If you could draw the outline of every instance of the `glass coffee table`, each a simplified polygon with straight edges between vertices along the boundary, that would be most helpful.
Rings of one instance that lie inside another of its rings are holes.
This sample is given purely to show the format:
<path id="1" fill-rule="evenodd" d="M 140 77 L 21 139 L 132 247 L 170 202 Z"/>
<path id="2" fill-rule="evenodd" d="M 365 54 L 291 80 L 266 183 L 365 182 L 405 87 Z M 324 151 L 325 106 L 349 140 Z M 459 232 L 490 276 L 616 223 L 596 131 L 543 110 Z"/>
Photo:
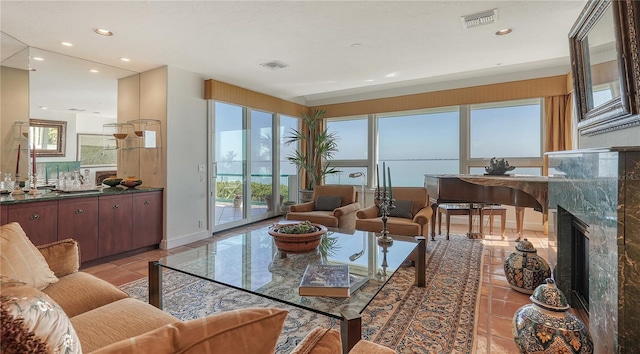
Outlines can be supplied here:
<path id="1" fill-rule="evenodd" d="M 426 242 L 424 237 L 417 237 L 390 235 L 394 240 L 391 245 L 378 243 L 377 238 L 380 234 L 356 230 L 329 229 L 317 251 L 303 254 L 285 254 L 277 249 L 266 227 L 235 235 L 213 240 L 210 244 L 191 250 L 167 256 L 157 261 L 149 261 L 149 303 L 162 309 L 162 268 L 169 269 L 246 292 L 341 320 L 341 334 L 344 353 L 348 352 L 361 337 L 361 320 L 360 315 L 396 271 L 415 250 L 415 281 L 418 286 L 425 287 L 425 270 Z M 348 298 L 312 297 L 298 295 L 297 288 L 307 265 L 316 263 L 335 264 L 348 264 L 350 273 L 369 280 Z"/>

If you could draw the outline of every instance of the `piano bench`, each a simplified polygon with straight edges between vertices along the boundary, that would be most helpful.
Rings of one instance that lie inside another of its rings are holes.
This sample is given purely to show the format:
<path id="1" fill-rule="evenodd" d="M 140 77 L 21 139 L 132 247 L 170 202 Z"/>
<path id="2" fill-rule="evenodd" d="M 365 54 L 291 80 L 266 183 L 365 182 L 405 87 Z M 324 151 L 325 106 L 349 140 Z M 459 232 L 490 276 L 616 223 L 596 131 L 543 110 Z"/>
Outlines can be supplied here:
<path id="1" fill-rule="evenodd" d="M 437 209 L 438 229 L 438 234 L 441 235 L 442 218 L 442 214 L 445 214 L 447 231 L 446 237 L 449 241 L 450 219 L 451 215 L 470 215 L 470 209 L 469 204 L 462 203 L 460 204 L 439 204 Z M 505 234 L 506 220 L 506 208 L 501 206 L 485 206 L 483 210 L 484 215 L 489 217 L 490 234 L 493 234 L 493 226 L 494 216 L 499 215 L 501 218 L 501 235 L 504 239 Z M 477 215 L 477 212 L 474 208 L 474 215 Z M 471 233 L 471 225 L 469 225 L 470 231 Z"/>

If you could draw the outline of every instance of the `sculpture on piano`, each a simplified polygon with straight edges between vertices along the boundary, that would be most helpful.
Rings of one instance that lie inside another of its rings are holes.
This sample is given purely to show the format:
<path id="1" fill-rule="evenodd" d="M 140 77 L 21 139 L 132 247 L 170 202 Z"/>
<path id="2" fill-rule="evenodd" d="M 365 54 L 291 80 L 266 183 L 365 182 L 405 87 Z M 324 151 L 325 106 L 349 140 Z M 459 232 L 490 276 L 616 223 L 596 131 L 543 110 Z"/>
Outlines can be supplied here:
<path id="1" fill-rule="evenodd" d="M 490 161 L 490 165 L 489 167 L 485 167 L 486 175 L 504 175 L 507 171 L 511 171 L 515 169 L 515 166 L 510 166 L 508 162 L 503 159 L 497 160 L 494 156 Z"/>

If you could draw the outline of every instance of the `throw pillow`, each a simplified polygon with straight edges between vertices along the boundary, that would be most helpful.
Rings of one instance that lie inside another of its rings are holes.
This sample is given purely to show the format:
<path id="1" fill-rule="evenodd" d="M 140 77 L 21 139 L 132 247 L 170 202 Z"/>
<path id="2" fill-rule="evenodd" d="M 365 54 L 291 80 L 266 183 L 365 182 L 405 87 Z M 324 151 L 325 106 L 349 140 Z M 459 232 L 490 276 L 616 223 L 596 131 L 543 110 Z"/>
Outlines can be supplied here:
<path id="1" fill-rule="evenodd" d="M 271 308 L 248 308 L 239 310 L 227 311 L 202 318 L 169 324 L 150 332 L 106 346 L 92 353 L 97 354 L 115 353 L 124 354 L 142 353 L 167 354 L 171 353 L 190 354 L 229 353 L 273 353 L 287 314 L 286 310 Z"/>
<path id="2" fill-rule="evenodd" d="M 321 211 L 332 211 L 335 209 L 340 207 L 342 202 L 342 196 L 318 196 L 315 202 L 315 206 L 314 210 Z"/>
<path id="3" fill-rule="evenodd" d="M 391 209 L 389 212 L 389 216 L 396 217 L 407 218 L 411 219 L 413 217 L 412 212 L 412 201 L 408 200 L 396 200 L 394 204 L 395 208 Z"/>
<path id="4" fill-rule="evenodd" d="M 49 267 L 54 273 L 56 277 L 60 277 L 77 272 L 80 266 L 80 257 L 78 245 L 76 241 L 70 238 L 43 245 L 37 247 L 38 249 L 44 257 Z"/>
<path id="5" fill-rule="evenodd" d="M 14 222 L 0 226 L 0 248 L 2 251 L 0 254 L 0 268 L 3 274 L 41 290 L 50 284 L 58 281 L 58 279 L 49 267 L 43 256 L 28 238 L 24 231 L 18 223 Z"/>
<path id="6" fill-rule="evenodd" d="M 2 350 L 11 353 L 65 353 L 69 354 L 82 353 L 81 346 L 77 335 L 68 317 L 62 309 L 47 295 L 25 283 L 0 275 L 0 309 L 2 320 Z"/>

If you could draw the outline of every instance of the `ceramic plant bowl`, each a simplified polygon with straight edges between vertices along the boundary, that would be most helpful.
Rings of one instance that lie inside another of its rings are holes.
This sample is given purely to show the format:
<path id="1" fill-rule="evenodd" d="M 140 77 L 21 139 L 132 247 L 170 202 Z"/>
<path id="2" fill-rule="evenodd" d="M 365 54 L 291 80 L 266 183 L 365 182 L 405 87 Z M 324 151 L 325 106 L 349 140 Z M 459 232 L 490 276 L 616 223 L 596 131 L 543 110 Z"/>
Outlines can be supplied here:
<path id="1" fill-rule="evenodd" d="M 124 179 L 119 183 L 122 185 L 130 189 L 132 189 L 142 184 L 142 182 L 140 179 L 132 178 L 134 177 L 129 177 Z"/>

